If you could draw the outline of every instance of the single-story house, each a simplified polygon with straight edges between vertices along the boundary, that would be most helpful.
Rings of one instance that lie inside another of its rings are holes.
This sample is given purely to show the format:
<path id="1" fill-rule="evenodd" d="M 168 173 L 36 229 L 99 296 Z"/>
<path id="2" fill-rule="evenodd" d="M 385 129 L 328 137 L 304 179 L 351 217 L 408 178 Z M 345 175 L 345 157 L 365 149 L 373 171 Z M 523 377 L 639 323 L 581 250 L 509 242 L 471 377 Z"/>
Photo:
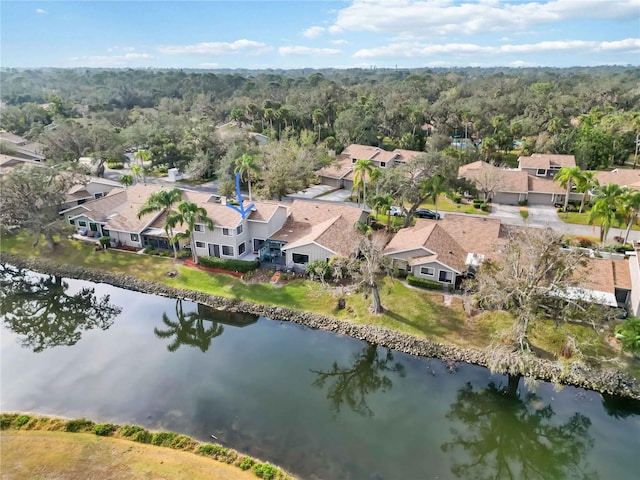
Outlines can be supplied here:
<path id="1" fill-rule="evenodd" d="M 321 184 L 330 186 L 339 189 L 347 188 L 351 189 L 353 185 L 353 164 L 350 156 L 342 154 L 339 154 L 331 164 L 317 171 L 316 174 Z"/>
<path id="2" fill-rule="evenodd" d="M 580 286 L 569 289 L 568 294 L 578 298 L 582 298 L 615 308 L 625 308 L 634 314 L 638 311 L 633 309 L 632 278 L 631 270 L 637 265 L 637 256 L 632 256 L 628 259 L 585 258 L 585 265 L 579 268 L 575 273 L 576 280 Z"/>
<path id="3" fill-rule="evenodd" d="M 443 284 L 456 284 L 466 275 L 474 273 L 484 259 L 495 254 L 494 247 L 499 243 L 500 229 L 500 221 L 496 219 L 482 218 L 453 214 L 449 214 L 440 221 L 417 219 L 414 226 L 402 229 L 397 233 L 384 250 L 384 255 L 392 259 L 394 267 L 408 272 L 417 277 L 437 281 Z"/>
<path id="4" fill-rule="evenodd" d="M 357 248 L 363 236 L 354 225 L 359 221 L 365 223 L 368 218 L 368 212 L 353 206 L 302 200 L 295 200 L 289 207 L 288 216 L 283 226 L 265 242 L 260 252 L 260 263 L 273 264 L 290 269 L 303 269 L 308 262 L 319 260 L 327 260 L 334 256 L 347 256 L 357 253 Z"/>
<path id="5" fill-rule="evenodd" d="M 576 167 L 575 157 L 573 155 L 543 154 L 534 153 L 530 156 L 522 156 L 518 158 L 519 169 L 537 177 L 553 177 L 562 167 Z"/>

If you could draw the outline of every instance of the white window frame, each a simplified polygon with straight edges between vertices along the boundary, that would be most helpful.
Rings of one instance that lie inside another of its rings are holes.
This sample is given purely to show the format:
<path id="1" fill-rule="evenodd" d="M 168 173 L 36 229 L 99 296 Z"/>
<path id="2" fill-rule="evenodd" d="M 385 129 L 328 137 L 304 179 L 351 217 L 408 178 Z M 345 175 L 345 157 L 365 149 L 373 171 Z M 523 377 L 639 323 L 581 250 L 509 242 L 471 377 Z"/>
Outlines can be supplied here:
<path id="1" fill-rule="evenodd" d="M 452 272 L 448 270 L 441 269 L 438 273 L 438 281 L 442 283 L 451 284 L 453 284 L 453 280 L 454 276 L 453 272 Z M 451 276 L 451 280 L 449 281 L 445 279 L 446 280 L 441 280 L 440 277 L 441 273 L 444 273 L 442 272 Z"/>
<path id="2" fill-rule="evenodd" d="M 194 231 L 199 232 L 203 232 L 204 230 L 204 226 L 205 225 L 196 223 L 194 226 Z"/>
<path id="3" fill-rule="evenodd" d="M 420 267 L 420 271 L 421 275 L 433 277 L 435 276 L 435 268 L 433 267 L 426 267 L 422 266 L 424 267 Z M 431 273 L 427 273 L 430 269 Z"/>
<path id="4" fill-rule="evenodd" d="M 195 244 L 196 248 L 205 248 L 205 244 L 204 242 L 196 241 Z"/>
<path id="5" fill-rule="evenodd" d="M 241 235 L 243 232 L 243 225 L 241 224 L 239 224 L 236 229 L 236 235 Z"/>
<path id="6" fill-rule="evenodd" d="M 308 254 L 304 254 L 292 253 L 292 260 L 294 264 L 304 265 L 310 262 L 310 257 Z M 307 262 L 299 263 L 295 261 L 294 256 L 306 256 L 307 258 Z"/>
<path id="7" fill-rule="evenodd" d="M 537 170 L 536 168 L 536 176 L 545 176 L 547 175 L 547 171 L 546 169 L 542 169 L 538 168 Z"/>
<path id="8" fill-rule="evenodd" d="M 81 227 L 88 228 L 88 225 L 86 221 L 82 220 L 78 220 L 77 223 L 78 226 Z"/>
<path id="9" fill-rule="evenodd" d="M 234 255 L 234 247 L 230 245 L 221 245 L 221 255 L 229 257 L 233 257 Z M 225 249 L 230 249 L 231 253 L 225 253 Z"/>
<path id="10" fill-rule="evenodd" d="M 239 256 L 243 255 L 246 251 L 246 246 L 245 242 L 243 242 L 238 245 L 238 256 Z"/>
<path id="11" fill-rule="evenodd" d="M 130 233 L 130 238 L 132 242 L 139 242 L 139 235 L 134 233 Z"/>
<path id="12" fill-rule="evenodd" d="M 227 228 L 222 228 L 222 232 L 224 236 L 232 236 L 231 229 Z"/>

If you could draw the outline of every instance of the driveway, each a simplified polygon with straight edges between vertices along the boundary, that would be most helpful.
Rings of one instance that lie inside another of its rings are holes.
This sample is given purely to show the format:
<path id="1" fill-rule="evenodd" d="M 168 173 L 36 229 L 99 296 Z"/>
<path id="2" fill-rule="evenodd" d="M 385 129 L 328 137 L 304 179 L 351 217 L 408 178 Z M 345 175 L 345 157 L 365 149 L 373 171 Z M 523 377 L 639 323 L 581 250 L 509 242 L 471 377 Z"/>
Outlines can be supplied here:
<path id="1" fill-rule="evenodd" d="M 565 224 L 559 219 L 556 208 L 552 205 L 530 205 L 528 208 L 529 215 L 528 220 L 529 224 L 549 226 L 553 227 L 559 224 Z"/>
<path id="2" fill-rule="evenodd" d="M 506 205 L 498 204 L 492 204 L 492 210 L 489 216 L 500 219 L 503 223 L 507 224 L 516 225 L 527 225 L 519 212 L 519 206 Z"/>

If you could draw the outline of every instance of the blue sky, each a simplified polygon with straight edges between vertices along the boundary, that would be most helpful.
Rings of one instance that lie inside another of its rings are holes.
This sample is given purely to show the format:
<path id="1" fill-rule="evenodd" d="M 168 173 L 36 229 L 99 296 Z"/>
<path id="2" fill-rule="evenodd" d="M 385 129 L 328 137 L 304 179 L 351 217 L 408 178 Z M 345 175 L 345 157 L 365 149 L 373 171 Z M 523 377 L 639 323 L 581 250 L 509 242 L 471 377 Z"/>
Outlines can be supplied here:
<path id="1" fill-rule="evenodd" d="M 270 1 L 25 1 L 1 0 L 0 5 L 0 65 L 4 67 L 74 67 L 257 68 L 388 67 L 509 66 L 640 65 L 640 0 L 412 0 Z"/>

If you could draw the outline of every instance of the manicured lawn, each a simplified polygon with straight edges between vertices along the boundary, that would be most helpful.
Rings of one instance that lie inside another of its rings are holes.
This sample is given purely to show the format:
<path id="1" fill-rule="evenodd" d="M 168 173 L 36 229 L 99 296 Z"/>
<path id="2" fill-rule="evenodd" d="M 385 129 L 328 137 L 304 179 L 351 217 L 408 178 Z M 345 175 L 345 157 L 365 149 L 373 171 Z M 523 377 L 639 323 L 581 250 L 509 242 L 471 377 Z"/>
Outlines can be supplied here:
<path id="1" fill-rule="evenodd" d="M 582 213 L 574 212 L 558 212 L 558 217 L 566 223 L 586 225 L 589 225 L 589 216 L 591 212 L 587 211 Z M 610 231 L 610 236 L 614 229 L 621 229 L 626 230 L 627 224 L 623 222 L 615 222 Z M 596 230 L 599 230 L 601 224 L 596 220 L 593 225 Z M 632 226 L 632 230 L 636 230 L 640 231 L 640 227 L 637 223 Z M 617 236 L 619 232 L 614 234 Z"/>
<path id="2" fill-rule="evenodd" d="M 445 195 L 441 195 L 438 199 L 438 211 L 462 213 L 484 215 L 489 215 L 489 212 L 485 212 L 479 209 L 475 209 L 473 205 L 458 204 L 452 201 L 447 197 Z M 433 202 L 427 202 L 422 204 L 421 203 L 421 208 L 427 208 L 435 210 L 435 206 Z"/>

